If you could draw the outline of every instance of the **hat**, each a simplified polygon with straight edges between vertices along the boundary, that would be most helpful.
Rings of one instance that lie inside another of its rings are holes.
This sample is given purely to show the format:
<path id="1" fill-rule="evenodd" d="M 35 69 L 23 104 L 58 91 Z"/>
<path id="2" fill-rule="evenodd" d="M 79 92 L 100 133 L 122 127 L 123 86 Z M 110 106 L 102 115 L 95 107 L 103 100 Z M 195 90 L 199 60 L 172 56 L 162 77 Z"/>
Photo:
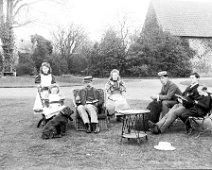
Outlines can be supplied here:
<path id="1" fill-rule="evenodd" d="M 156 149 L 161 150 L 175 150 L 176 148 L 170 145 L 172 144 L 168 142 L 159 142 L 159 144 L 153 147 Z"/>
<path id="2" fill-rule="evenodd" d="M 167 71 L 160 71 L 162 72 L 158 72 L 158 76 L 160 77 L 163 76 L 168 76 L 168 75 Z"/>
<path id="3" fill-rule="evenodd" d="M 43 62 L 41 66 L 42 68 L 42 66 L 46 66 L 46 67 L 50 68 L 50 64 L 47 62 Z"/>
<path id="4" fill-rule="evenodd" d="M 87 76 L 83 78 L 83 80 L 86 84 L 87 81 L 87 83 L 92 81 L 93 79 L 93 77 L 91 76 Z"/>

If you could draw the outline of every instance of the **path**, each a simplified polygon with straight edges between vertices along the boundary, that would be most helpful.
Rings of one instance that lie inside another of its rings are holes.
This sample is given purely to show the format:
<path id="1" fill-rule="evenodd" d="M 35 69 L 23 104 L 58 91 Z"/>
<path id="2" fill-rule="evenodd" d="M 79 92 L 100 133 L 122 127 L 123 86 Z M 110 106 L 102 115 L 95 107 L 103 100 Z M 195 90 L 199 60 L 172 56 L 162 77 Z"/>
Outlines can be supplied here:
<path id="1" fill-rule="evenodd" d="M 150 98 L 149 96 L 153 95 L 158 94 L 161 88 L 161 84 L 159 80 L 157 79 L 141 79 L 141 80 L 129 82 L 127 82 L 127 99 L 133 99 L 150 100 Z M 37 90 L 36 88 L 0 88 L 0 98 L 34 98 L 36 94 Z M 72 87 L 61 87 L 61 93 L 67 98 L 72 98 L 72 90 L 76 88 L 81 88 L 81 86 L 74 86 Z M 182 81 L 187 79 L 173 79 L 173 83 L 174 81 L 180 88 L 180 89 L 184 90 L 185 86 L 180 84 L 181 80 Z M 95 86 L 98 88 L 104 88 L 104 86 L 103 84 Z"/>

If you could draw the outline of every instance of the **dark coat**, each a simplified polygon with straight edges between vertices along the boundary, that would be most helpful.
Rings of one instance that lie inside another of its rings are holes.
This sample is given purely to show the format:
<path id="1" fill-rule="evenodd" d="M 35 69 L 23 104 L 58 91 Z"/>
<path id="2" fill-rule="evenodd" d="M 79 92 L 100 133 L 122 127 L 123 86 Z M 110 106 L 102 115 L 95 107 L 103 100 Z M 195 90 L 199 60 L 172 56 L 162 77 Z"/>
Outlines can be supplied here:
<path id="1" fill-rule="evenodd" d="M 77 101 L 76 100 L 77 104 L 85 105 L 86 104 L 87 94 L 87 88 L 84 88 L 80 90 L 78 94 L 80 99 Z M 91 89 L 93 93 L 94 99 L 95 101 L 95 99 L 99 100 L 97 104 L 97 106 L 101 106 L 103 104 L 104 100 L 103 96 L 100 94 L 96 88 L 92 87 L 92 89 Z"/>
<path id="2" fill-rule="evenodd" d="M 187 108 L 190 108 L 194 106 L 194 100 L 198 100 L 199 94 L 197 90 L 197 89 L 199 85 L 200 84 L 195 84 L 197 85 L 191 86 L 191 85 L 186 88 L 182 95 L 189 101 L 187 101 L 183 100 L 183 106 Z"/>
<path id="3" fill-rule="evenodd" d="M 175 100 L 177 99 L 175 95 L 176 94 L 181 95 L 182 93 L 178 86 L 169 80 L 168 81 L 166 85 L 163 85 L 163 86 L 159 95 L 159 99 L 162 100 Z"/>
<path id="4" fill-rule="evenodd" d="M 201 117 L 206 115 L 210 110 L 211 99 L 210 95 L 206 96 L 199 96 L 198 100 L 197 98 L 198 103 L 193 105 L 195 106 L 191 108 L 190 111 L 195 114 L 196 114 Z"/>

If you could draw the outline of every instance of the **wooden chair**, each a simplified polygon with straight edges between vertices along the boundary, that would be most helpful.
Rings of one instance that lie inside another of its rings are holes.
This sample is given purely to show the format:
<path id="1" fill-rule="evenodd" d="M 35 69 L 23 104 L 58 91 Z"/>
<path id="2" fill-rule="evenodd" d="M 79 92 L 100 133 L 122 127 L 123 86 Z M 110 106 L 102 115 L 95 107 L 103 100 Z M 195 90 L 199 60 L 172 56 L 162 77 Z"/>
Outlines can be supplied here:
<path id="1" fill-rule="evenodd" d="M 101 130 L 108 130 L 108 123 L 109 123 L 106 110 L 105 105 L 105 98 L 104 91 L 101 89 L 97 89 L 101 96 L 102 94 L 103 96 L 104 102 L 102 106 L 99 109 L 98 114 L 98 118 L 99 126 Z M 76 107 L 77 109 L 76 97 L 80 89 L 74 89 L 73 92 L 73 102 L 75 107 L 76 113 L 76 130 L 86 130 L 86 128 L 81 118 L 78 113 Z"/>

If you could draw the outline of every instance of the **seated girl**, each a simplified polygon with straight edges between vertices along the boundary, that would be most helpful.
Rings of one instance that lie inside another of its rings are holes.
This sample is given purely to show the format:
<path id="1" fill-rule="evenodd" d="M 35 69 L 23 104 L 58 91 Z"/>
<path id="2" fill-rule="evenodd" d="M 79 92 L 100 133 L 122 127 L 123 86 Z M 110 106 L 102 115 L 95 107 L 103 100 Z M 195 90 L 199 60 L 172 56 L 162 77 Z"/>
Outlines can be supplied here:
<path id="1" fill-rule="evenodd" d="M 106 107 L 109 113 L 109 115 L 114 115 L 118 110 L 129 109 L 129 106 L 124 95 L 125 91 L 126 93 L 126 88 L 123 81 L 122 82 L 121 78 L 119 74 L 119 71 L 115 69 L 113 69 L 110 74 L 109 81 L 107 82 L 105 87 L 106 91 Z"/>
<path id="2" fill-rule="evenodd" d="M 58 114 L 64 107 L 65 109 L 64 102 L 64 98 L 60 93 L 59 86 L 55 84 L 54 84 L 49 87 L 49 94 L 48 99 L 45 105 L 44 104 L 43 113 L 44 114 L 46 119 L 48 119 L 53 116 Z"/>

